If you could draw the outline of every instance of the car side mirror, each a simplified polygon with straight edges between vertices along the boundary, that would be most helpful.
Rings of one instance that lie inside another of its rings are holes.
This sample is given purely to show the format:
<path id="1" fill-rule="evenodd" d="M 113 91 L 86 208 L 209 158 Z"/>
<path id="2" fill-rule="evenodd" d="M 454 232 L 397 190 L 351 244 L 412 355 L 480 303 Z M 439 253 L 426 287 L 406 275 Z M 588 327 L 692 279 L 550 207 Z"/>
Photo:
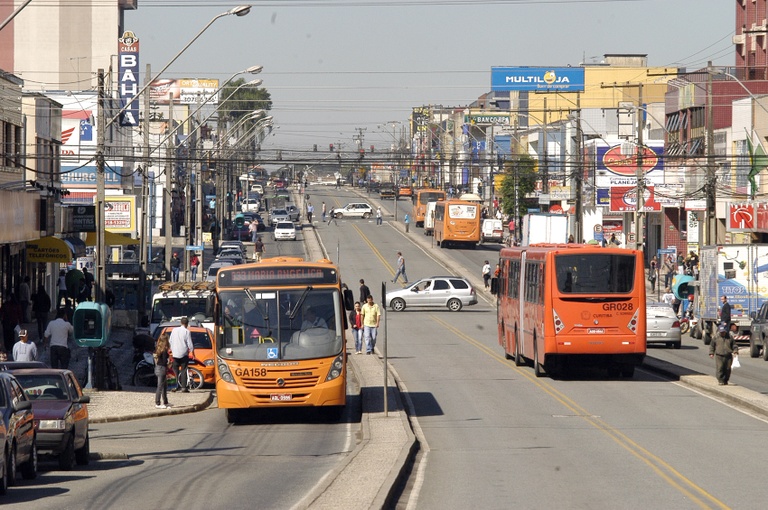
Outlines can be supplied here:
<path id="1" fill-rule="evenodd" d="M 13 409 L 18 412 L 19 411 L 28 410 L 32 408 L 32 404 L 30 400 L 17 400 L 13 405 Z"/>
<path id="2" fill-rule="evenodd" d="M 84 404 L 90 403 L 90 396 L 88 395 L 81 395 L 80 397 L 75 400 L 75 401 L 79 403 Z"/>

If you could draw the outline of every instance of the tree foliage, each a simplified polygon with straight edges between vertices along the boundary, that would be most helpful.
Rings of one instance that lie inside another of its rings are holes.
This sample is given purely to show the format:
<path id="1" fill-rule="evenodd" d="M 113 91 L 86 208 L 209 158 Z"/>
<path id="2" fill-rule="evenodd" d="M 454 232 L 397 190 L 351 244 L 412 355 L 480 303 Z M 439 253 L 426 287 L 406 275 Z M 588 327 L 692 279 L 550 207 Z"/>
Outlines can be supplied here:
<path id="1" fill-rule="evenodd" d="M 526 195 L 534 191 L 538 177 L 536 161 L 528 155 L 515 155 L 513 160 L 504 162 L 504 178 L 501 185 L 501 197 L 500 206 L 504 214 L 517 216 L 526 214 L 527 208 L 524 204 Z M 516 191 L 517 185 L 517 202 L 515 201 Z M 517 205 L 517 211 L 515 211 L 515 205 Z"/>
<path id="2" fill-rule="evenodd" d="M 242 86 L 246 81 L 243 77 L 232 81 L 223 88 L 219 97 L 223 101 L 219 108 L 220 116 L 227 117 L 235 121 L 248 114 L 256 110 L 261 110 L 270 111 L 272 106 L 271 95 L 266 89 L 253 86 Z"/>

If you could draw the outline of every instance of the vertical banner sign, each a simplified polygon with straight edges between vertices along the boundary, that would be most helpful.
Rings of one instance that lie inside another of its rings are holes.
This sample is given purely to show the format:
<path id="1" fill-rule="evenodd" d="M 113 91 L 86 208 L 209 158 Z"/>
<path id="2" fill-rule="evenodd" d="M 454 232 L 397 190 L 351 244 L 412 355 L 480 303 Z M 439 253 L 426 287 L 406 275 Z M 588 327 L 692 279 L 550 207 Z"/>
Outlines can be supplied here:
<path id="1" fill-rule="evenodd" d="M 139 42 L 133 32 L 126 31 L 119 40 L 118 56 L 119 64 L 119 92 L 121 100 L 119 105 L 123 108 L 130 104 L 121 115 L 119 121 L 121 126 L 137 126 L 139 122 L 139 104 L 137 96 L 139 89 Z"/>

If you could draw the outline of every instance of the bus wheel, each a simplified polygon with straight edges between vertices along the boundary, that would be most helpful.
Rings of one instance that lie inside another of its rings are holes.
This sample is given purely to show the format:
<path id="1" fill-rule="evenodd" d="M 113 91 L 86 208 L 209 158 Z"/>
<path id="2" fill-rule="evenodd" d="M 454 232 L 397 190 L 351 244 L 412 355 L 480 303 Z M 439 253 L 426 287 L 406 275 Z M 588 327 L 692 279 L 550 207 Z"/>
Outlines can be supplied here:
<path id="1" fill-rule="evenodd" d="M 460 300 L 455 298 L 448 300 L 447 306 L 449 310 L 453 312 L 457 312 L 461 310 L 462 308 L 462 304 Z"/>
<path id="2" fill-rule="evenodd" d="M 402 311 L 406 308 L 406 304 L 404 300 L 400 298 L 396 298 L 391 301 L 391 306 L 392 310 L 397 311 Z"/>
<path id="3" fill-rule="evenodd" d="M 702 338 L 704 345 L 710 345 L 712 338 L 708 327 L 706 326 L 705 326 L 702 334 Z"/>
<path id="4" fill-rule="evenodd" d="M 517 330 L 515 332 L 515 347 L 514 360 L 516 366 L 522 366 L 524 363 L 524 359 L 521 352 L 519 341 L 519 334 Z"/>
<path id="5" fill-rule="evenodd" d="M 506 360 L 511 360 L 514 356 L 509 353 L 507 349 L 508 344 L 507 340 L 507 336 L 505 330 L 504 323 L 500 321 L 498 331 L 498 335 L 500 339 L 503 339 L 504 355 Z"/>
<path id="6" fill-rule="evenodd" d="M 545 374 L 542 366 L 538 360 L 538 354 L 537 341 L 534 337 L 534 346 L 533 361 L 534 373 L 536 377 L 543 377 Z"/>

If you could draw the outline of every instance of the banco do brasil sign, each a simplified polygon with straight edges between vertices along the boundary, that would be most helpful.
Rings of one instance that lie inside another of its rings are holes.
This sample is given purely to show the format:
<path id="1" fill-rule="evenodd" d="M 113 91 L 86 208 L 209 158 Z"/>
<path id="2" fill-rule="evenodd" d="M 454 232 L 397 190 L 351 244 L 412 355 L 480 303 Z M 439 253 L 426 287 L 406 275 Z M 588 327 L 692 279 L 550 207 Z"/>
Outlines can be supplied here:
<path id="1" fill-rule="evenodd" d="M 496 91 L 548 91 L 571 92 L 583 91 L 585 86 L 585 79 L 584 68 L 578 67 L 573 68 L 531 67 L 491 67 L 491 90 Z"/>

